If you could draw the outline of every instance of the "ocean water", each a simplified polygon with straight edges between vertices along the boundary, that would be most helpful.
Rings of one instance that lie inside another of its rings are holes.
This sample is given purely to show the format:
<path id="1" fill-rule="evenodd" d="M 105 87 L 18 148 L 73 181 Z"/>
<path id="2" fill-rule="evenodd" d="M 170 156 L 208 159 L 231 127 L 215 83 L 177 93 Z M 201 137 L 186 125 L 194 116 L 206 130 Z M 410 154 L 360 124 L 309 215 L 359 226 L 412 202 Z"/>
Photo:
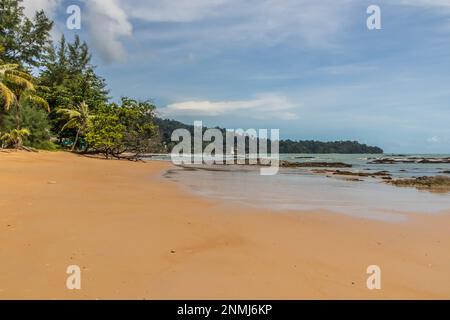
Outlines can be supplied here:
<path id="1" fill-rule="evenodd" d="M 437 159 L 450 158 L 450 154 L 427 154 L 410 154 L 406 155 L 390 154 L 379 155 L 367 154 L 317 154 L 313 155 L 309 154 L 280 154 L 280 160 L 287 160 L 293 162 L 341 162 L 351 164 L 354 166 L 350 171 L 367 171 L 371 172 L 384 171 L 389 171 L 394 177 L 405 178 L 409 177 L 432 176 L 442 174 L 443 171 L 450 171 L 450 163 L 438 164 L 408 163 L 384 164 L 371 164 L 370 162 L 376 159 L 388 158 L 402 161 L 403 160 L 409 160 L 417 158 Z"/>
<path id="2" fill-rule="evenodd" d="M 406 177 L 433 176 L 438 175 L 450 170 L 450 163 L 438 164 L 401 163 L 391 164 L 372 164 L 370 162 L 376 159 L 387 158 L 399 160 L 406 160 L 416 158 L 438 159 L 445 158 L 450 158 L 450 154 L 410 154 L 406 155 L 390 154 L 377 155 L 371 154 L 280 154 L 280 160 L 286 160 L 292 162 L 341 162 L 350 164 L 354 167 L 348 171 L 367 171 L 371 172 L 384 171 L 389 171 L 395 177 Z M 164 154 L 156 154 L 143 158 L 147 159 L 169 161 L 171 160 L 170 155 Z"/>
<path id="3" fill-rule="evenodd" d="M 424 214 L 450 214 L 450 193 L 435 193 L 409 188 L 396 187 L 385 183 L 380 179 L 367 178 L 362 181 L 349 181 L 341 177 L 330 177 L 313 173 L 311 168 L 281 168 L 278 174 L 273 176 L 261 176 L 256 166 L 215 166 L 214 170 L 202 168 L 187 168 L 176 167 L 165 174 L 165 178 L 183 185 L 187 191 L 200 196 L 239 204 L 255 208 L 262 208 L 280 211 L 325 210 L 339 214 L 343 214 L 370 219 L 390 221 L 402 221 L 408 219 L 409 213 Z M 411 177 L 443 175 L 443 171 L 450 170 L 450 164 L 429 164 L 409 163 L 387 164 L 368 164 L 374 158 L 393 158 L 401 160 L 413 157 L 439 158 L 450 157 L 450 155 L 332 155 L 291 154 L 280 156 L 280 159 L 295 162 L 341 162 L 352 164 L 353 168 L 343 170 L 376 172 L 377 171 L 388 171 L 395 177 Z M 156 159 L 168 160 L 167 156 L 161 156 Z"/>

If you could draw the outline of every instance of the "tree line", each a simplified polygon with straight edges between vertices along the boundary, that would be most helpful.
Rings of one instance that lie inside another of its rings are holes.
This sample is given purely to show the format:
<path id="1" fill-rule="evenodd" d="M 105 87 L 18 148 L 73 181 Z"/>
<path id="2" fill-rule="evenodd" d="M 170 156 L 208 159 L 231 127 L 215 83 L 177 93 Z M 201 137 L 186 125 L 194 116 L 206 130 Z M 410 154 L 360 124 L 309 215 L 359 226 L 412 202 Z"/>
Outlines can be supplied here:
<path id="1" fill-rule="evenodd" d="M 67 148 L 73 151 L 103 153 L 107 158 L 126 156 L 136 157 L 142 153 L 149 152 L 154 147 L 158 132 L 157 127 L 154 123 L 155 107 L 150 101 L 139 101 L 125 97 L 118 103 L 111 103 L 105 80 L 96 73 L 95 67 L 91 62 L 91 55 L 88 45 L 77 36 L 69 43 L 64 36 L 55 44 L 50 35 L 54 23 L 41 11 L 36 12 L 34 18 L 30 19 L 25 16 L 21 0 L 0 0 L 0 137 L 1 147 L 32 150 L 37 149 L 53 150 Z"/>
<path id="2" fill-rule="evenodd" d="M 329 154 L 333 153 L 348 154 L 381 154 L 384 152 L 382 148 L 362 144 L 356 141 L 340 141 L 326 142 L 307 140 L 294 141 L 288 139 L 288 140 L 279 140 L 279 152 L 287 154 Z M 194 126 L 185 124 L 175 120 L 164 119 L 156 118 L 155 121 L 159 128 L 161 142 L 165 149 L 170 150 L 177 143 L 171 142 L 171 136 L 173 131 L 180 128 L 188 130 L 193 136 L 194 132 Z M 226 129 L 220 128 L 216 129 L 220 129 L 225 137 Z M 270 143 L 268 143 L 268 149 L 270 152 Z M 209 143 L 208 142 L 204 142 L 205 146 Z M 248 142 L 246 146 L 248 150 Z"/>

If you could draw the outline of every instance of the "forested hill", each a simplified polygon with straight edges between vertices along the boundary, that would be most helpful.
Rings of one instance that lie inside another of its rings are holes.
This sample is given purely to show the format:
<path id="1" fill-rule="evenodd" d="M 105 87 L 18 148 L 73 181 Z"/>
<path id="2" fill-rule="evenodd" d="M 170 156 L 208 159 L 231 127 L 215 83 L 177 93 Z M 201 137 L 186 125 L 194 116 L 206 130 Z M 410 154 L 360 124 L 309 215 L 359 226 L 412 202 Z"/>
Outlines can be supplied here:
<path id="1" fill-rule="evenodd" d="M 355 141 L 340 141 L 328 142 L 314 141 L 310 140 L 306 141 L 280 140 L 280 153 L 329 153 L 352 154 L 380 154 L 384 152 L 380 147 L 368 146 Z M 189 130 L 193 135 L 194 126 L 185 124 L 178 121 L 157 118 L 156 123 L 159 127 L 161 139 L 164 144 L 170 148 L 173 144 L 171 141 L 171 135 L 174 130 L 182 128 Z"/>

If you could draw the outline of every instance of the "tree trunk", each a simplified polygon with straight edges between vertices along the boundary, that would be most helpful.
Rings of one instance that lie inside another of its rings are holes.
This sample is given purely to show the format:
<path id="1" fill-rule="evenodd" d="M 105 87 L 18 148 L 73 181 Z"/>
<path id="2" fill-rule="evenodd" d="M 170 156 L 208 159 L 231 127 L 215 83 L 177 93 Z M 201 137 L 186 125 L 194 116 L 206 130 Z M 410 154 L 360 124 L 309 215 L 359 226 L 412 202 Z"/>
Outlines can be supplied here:
<path id="1" fill-rule="evenodd" d="M 20 111 L 20 110 L 21 109 L 17 108 L 15 116 L 16 125 L 16 129 L 19 130 L 21 126 Z"/>
<path id="2" fill-rule="evenodd" d="M 78 128 L 76 135 L 71 151 L 73 151 L 71 152 L 75 151 L 76 145 L 77 145 L 80 132 L 80 131 Z"/>

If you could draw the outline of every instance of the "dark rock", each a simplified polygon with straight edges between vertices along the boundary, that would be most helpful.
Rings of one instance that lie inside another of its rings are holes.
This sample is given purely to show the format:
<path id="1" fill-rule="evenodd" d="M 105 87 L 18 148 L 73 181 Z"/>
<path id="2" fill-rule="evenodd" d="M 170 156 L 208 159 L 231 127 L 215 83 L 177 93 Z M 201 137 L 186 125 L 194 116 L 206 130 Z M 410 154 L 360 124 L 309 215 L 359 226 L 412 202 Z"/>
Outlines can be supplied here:
<path id="1" fill-rule="evenodd" d="M 400 159 L 384 158 L 380 158 L 382 159 L 377 159 L 373 160 L 368 164 L 389 164 L 406 163 L 414 163 L 417 161 L 410 159 Z"/>
<path id="2" fill-rule="evenodd" d="M 418 163 L 425 164 L 443 164 L 450 163 L 450 159 L 446 159 L 448 158 L 444 159 L 423 159 L 419 161 L 418 162 Z"/>
<path id="3" fill-rule="evenodd" d="M 343 171 L 337 170 L 332 174 L 336 175 L 353 176 L 365 177 L 369 177 L 371 174 L 369 173 L 359 172 Z"/>
<path id="4" fill-rule="evenodd" d="M 364 180 L 356 178 L 349 178 L 345 179 L 346 181 L 355 182 L 360 182 L 364 181 Z"/>
<path id="5" fill-rule="evenodd" d="M 368 163 L 370 164 L 389 164 L 408 163 L 429 164 L 445 164 L 450 163 L 450 158 L 427 158 L 412 157 L 403 159 L 389 158 L 382 158 L 373 160 Z"/>
<path id="6" fill-rule="evenodd" d="M 314 168 L 326 167 L 333 168 L 350 168 L 353 166 L 350 164 L 348 164 L 340 162 L 309 162 L 297 163 L 286 161 L 280 161 L 280 164 L 279 162 L 280 167 L 295 168 L 303 168 L 301 167 Z"/>
<path id="7" fill-rule="evenodd" d="M 443 176 L 426 177 L 421 177 L 409 179 L 402 179 L 387 181 L 386 182 L 396 186 L 403 187 L 415 187 L 418 189 L 425 189 L 439 191 L 450 191 L 450 177 Z"/>
<path id="8" fill-rule="evenodd" d="M 378 171 L 380 172 L 376 172 L 371 175 L 375 176 L 391 176 L 391 174 L 387 171 Z"/>
<path id="9" fill-rule="evenodd" d="M 369 162 L 369 164 L 394 164 L 397 162 L 393 159 L 388 159 L 382 158 L 384 159 L 376 159 Z"/>

